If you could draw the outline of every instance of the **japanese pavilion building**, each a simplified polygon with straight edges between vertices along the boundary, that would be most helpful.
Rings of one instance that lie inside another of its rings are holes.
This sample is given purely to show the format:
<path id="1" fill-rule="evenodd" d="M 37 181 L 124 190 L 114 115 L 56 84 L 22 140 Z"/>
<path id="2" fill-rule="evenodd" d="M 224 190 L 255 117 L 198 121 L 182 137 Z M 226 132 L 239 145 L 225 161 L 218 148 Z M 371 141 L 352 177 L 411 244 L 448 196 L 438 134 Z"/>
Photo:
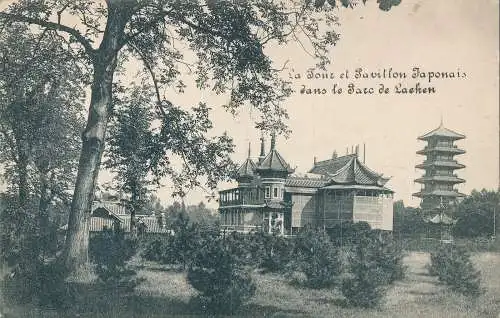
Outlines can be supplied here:
<path id="1" fill-rule="evenodd" d="M 270 151 L 266 156 L 263 137 L 261 140 L 261 153 L 255 162 L 250 156 L 241 164 L 236 175 L 237 187 L 219 192 L 219 210 L 224 228 L 241 232 L 249 232 L 255 230 L 262 230 L 269 233 L 294 234 L 306 225 L 328 228 L 347 220 L 368 222 L 374 228 L 392 231 L 393 219 L 393 191 L 384 186 L 389 179 L 368 168 L 358 157 L 358 152 L 341 156 L 334 155 L 329 159 L 317 162 L 314 159 L 314 165 L 307 174 L 296 173 L 276 149 L 275 138 L 272 135 Z"/>
<path id="2" fill-rule="evenodd" d="M 465 138 L 465 136 L 444 127 L 442 121 L 439 127 L 417 138 L 427 143 L 423 150 L 417 151 L 417 154 L 427 156 L 423 163 L 416 165 L 416 168 L 426 171 L 423 176 L 414 181 L 423 185 L 421 190 L 413 195 L 417 197 L 421 198 L 421 207 L 425 215 L 431 217 L 435 217 L 438 211 L 445 210 L 451 203 L 464 196 L 454 187 L 458 184 L 465 182 L 465 180 L 458 177 L 455 170 L 466 167 L 454 158 L 456 155 L 465 154 L 464 150 L 457 147 L 454 142 Z M 446 216 L 439 213 L 442 218 Z"/>

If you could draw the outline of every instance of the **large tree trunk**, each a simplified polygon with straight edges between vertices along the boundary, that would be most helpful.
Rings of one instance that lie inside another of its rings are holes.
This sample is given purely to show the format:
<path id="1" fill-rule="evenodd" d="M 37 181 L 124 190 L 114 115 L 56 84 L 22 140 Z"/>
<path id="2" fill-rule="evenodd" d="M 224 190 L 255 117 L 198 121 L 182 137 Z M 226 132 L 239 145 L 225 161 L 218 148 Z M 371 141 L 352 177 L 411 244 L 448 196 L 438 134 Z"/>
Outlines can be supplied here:
<path id="1" fill-rule="evenodd" d="M 107 0 L 108 14 L 106 28 L 99 48 L 91 56 L 93 63 L 94 71 L 90 106 L 87 125 L 82 135 L 82 148 L 73 198 L 70 212 L 65 244 L 63 252 L 63 259 L 67 270 L 72 274 L 77 273 L 80 268 L 86 266 L 88 262 L 89 224 L 91 208 L 94 197 L 94 190 L 97 180 L 103 152 L 108 119 L 112 104 L 112 89 L 113 77 L 117 62 L 117 56 L 122 44 L 125 26 L 131 14 L 127 9 L 126 3 L 116 0 Z"/>
<path id="2" fill-rule="evenodd" d="M 77 271 L 80 267 L 85 266 L 88 262 L 89 223 L 91 208 L 94 196 L 94 189 L 98 176 L 103 150 L 111 100 L 112 81 L 116 60 L 113 64 L 106 67 L 99 67 L 94 70 L 94 82 L 92 86 L 92 94 L 87 125 L 82 136 L 82 149 L 79 161 L 78 171 L 69 219 L 67 232 L 63 256 L 66 268 L 71 272 Z"/>

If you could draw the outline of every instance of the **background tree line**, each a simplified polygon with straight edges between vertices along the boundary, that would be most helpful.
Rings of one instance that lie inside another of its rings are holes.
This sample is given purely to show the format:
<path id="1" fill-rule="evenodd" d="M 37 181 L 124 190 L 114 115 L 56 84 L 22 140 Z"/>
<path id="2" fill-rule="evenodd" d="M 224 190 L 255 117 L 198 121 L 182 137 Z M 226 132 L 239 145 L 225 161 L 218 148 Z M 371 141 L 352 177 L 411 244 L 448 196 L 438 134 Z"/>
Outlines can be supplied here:
<path id="1" fill-rule="evenodd" d="M 452 227 L 453 235 L 460 238 L 470 238 L 483 237 L 487 238 L 493 236 L 495 232 L 498 232 L 498 220 L 500 205 L 500 196 L 499 191 L 482 189 L 481 191 L 474 190 L 455 205 L 445 212 L 457 221 Z M 421 209 L 412 207 L 405 207 L 402 200 L 394 202 L 394 232 L 396 236 L 405 237 L 417 236 L 426 234 L 428 225 L 425 223 Z"/>

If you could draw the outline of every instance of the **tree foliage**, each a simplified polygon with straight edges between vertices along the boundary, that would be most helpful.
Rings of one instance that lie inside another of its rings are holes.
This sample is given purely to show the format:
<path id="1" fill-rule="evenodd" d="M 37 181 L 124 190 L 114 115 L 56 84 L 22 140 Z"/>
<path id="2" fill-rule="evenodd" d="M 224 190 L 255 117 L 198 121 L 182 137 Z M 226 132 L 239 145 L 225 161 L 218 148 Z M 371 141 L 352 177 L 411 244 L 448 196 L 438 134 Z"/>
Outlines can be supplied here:
<path id="1" fill-rule="evenodd" d="M 135 226 L 135 214 L 141 211 L 146 203 L 152 181 L 150 175 L 151 168 L 148 158 L 152 150 L 151 144 L 152 140 L 151 122 L 153 118 L 152 109 L 149 108 L 149 100 L 140 87 L 133 87 L 131 94 L 125 95 L 122 99 L 117 96 L 115 99 L 114 108 L 115 113 L 110 123 L 110 137 L 108 141 L 108 149 L 105 154 L 106 158 L 104 166 L 116 174 L 114 187 L 119 189 L 120 192 L 128 194 L 127 207 L 131 215 L 130 229 L 133 233 Z"/>
<path id="2" fill-rule="evenodd" d="M 79 151 L 79 138 L 83 124 L 83 89 L 80 85 L 82 73 L 75 66 L 74 62 L 66 53 L 63 43 L 54 33 L 48 32 L 37 33 L 22 25 L 15 24 L 6 27 L 0 35 L 0 59 L 2 60 L 0 76 L 0 146 L 4 150 L 0 154 L 0 163 L 5 168 L 3 176 L 7 181 L 8 188 L 2 200 L 5 205 L 1 212 L 2 255 L 9 265 L 18 265 L 21 271 L 30 271 L 36 273 L 45 259 L 54 255 L 58 249 L 56 230 L 67 217 L 67 210 L 76 172 L 76 161 Z"/>
<path id="3" fill-rule="evenodd" d="M 72 188 L 76 169 L 75 163 L 79 150 L 79 139 L 83 123 L 83 89 L 80 85 L 82 76 L 71 59 L 66 54 L 63 42 L 51 33 L 34 33 L 21 25 L 12 25 L 0 34 L 2 69 L 0 73 L 0 145 L 3 150 L 0 156 L 0 160 L 6 167 L 4 177 L 9 181 L 9 185 L 18 193 L 21 201 L 33 196 L 49 200 L 55 197 L 68 202 L 68 190 Z"/>
<path id="4" fill-rule="evenodd" d="M 403 201 L 402 200 L 394 202 L 394 223 L 393 225 L 394 229 L 394 233 L 401 237 L 405 237 L 425 233 L 426 226 L 423 217 L 421 209 L 417 208 L 409 207 L 405 207 Z"/>
<path id="5" fill-rule="evenodd" d="M 453 229 L 454 235 L 461 237 L 468 237 L 491 236 L 494 232 L 494 213 L 498 214 L 500 207 L 500 195 L 498 191 L 489 191 L 484 189 L 480 191 L 474 190 L 457 205 L 455 215 L 457 221 Z"/>

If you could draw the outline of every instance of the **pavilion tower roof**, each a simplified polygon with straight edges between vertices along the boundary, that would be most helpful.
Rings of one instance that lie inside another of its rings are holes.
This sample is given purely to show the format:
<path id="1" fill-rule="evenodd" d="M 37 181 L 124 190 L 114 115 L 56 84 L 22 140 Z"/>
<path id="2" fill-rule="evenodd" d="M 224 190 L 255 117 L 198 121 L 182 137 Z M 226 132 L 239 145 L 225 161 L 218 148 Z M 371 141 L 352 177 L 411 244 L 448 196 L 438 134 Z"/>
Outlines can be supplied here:
<path id="1" fill-rule="evenodd" d="M 423 135 L 418 137 L 419 140 L 423 140 L 425 141 L 434 138 L 444 138 L 453 140 L 457 140 L 464 139 L 465 135 L 455 132 L 452 130 L 444 127 L 442 120 L 440 124 L 436 129 L 435 129 Z"/>

